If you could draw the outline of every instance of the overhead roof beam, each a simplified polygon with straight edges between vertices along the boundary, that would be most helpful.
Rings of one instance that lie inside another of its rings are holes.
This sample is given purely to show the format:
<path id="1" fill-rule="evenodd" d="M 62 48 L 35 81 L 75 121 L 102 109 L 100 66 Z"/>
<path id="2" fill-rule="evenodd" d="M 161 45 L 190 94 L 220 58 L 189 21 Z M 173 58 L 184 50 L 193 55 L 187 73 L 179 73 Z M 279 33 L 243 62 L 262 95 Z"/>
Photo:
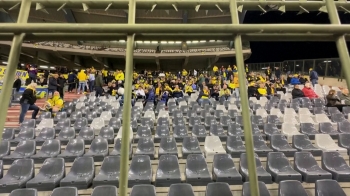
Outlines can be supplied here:
<path id="1" fill-rule="evenodd" d="M 13 23 L 17 21 L 14 20 L 13 19 L 10 15 L 10 14 L 4 12 L 0 12 L 0 23 Z"/>
<path id="2" fill-rule="evenodd" d="M 80 9 L 83 3 L 89 6 L 90 9 L 106 9 L 107 6 L 111 4 L 110 9 L 128 9 L 129 0 L 101 0 L 97 1 L 83 0 L 76 0 L 72 1 L 66 0 L 33 0 L 31 6 L 35 8 L 36 3 L 40 3 L 47 8 L 52 8 L 56 9 L 66 3 L 65 7 L 72 9 Z M 266 7 L 272 5 L 279 6 L 285 6 L 288 11 L 299 11 L 301 6 L 309 11 L 319 11 L 320 7 L 325 6 L 325 1 L 282 1 L 284 0 L 276 1 L 271 0 L 269 1 L 238 1 L 237 4 L 238 7 L 244 7 L 244 10 L 254 10 L 258 11 L 261 9 L 258 7 Z M 147 9 L 151 8 L 155 4 L 157 4 L 157 9 L 163 9 L 168 10 L 173 9 L 173 2 L 168 0 L 136 0 L 137 9 Z M 208 10 L 215 10 L 219 9 L 214 5 L 219 5 L 222 10 L 229 9 L 229 4 L 230 0 L 201 0 L 200 5 L 201 9 Z M 198 4 L 198 0 L 187 0 L 185 1 L 177 1 L 176 4 L 177 9 L 194 9 Z M 21 0 L 7 0 L 5 1 L 0 1 L 0 7 L 3 8 L 8 9 L 21 2 Z M 350 4 L 345 1 L 337 1 L 335 3 L 337 7 L 341 6 L 347 10 L 350 10 Z"/>
<path id="3" fill-rule="evenodd" d="M 65 15 L 64 15 L 67 22 L 70 23 L 77 23 L 74 15 L 71 9 L 64 9 Z M 78 45 L 82 45 L 83 43 L 83 41 L 77 41 Z"/>
<path id="4" fill-rule="evenodd" d="M 182 13 L 182 23 L 188 23 L 188 11 L 187 10 L 183 10 Z"/>

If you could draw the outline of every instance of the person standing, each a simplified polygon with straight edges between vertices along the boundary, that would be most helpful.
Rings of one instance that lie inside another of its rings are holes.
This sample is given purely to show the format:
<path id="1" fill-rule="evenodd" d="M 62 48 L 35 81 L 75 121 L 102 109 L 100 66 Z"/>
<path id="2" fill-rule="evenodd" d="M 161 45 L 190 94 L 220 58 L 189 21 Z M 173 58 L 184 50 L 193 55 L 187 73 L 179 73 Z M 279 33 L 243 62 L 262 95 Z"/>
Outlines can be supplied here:
<path id="1" fill-rule="evenodd" d="M 29 77 L 31 81 L 36 82 L 37 78 L 37 74 L 38 70 L 37 69 L 34 65 L 30 65 L 30 66 L 27 72 L 28 72 Z"/>
<path id="2" fill-rule="evenodd" d="M 312 68 L 308 69 L 310 70 L 310 80 L 313 86 L 315 86 L 315 84 L 318 84 L 318 73 L 314 70 Z"/>
<path id="3" fill-rule="evenodd" d="M 93 69 L 91 69 L 89 75 L 89 80 L 88 78 L 89 83 L 88 83 L 90 91 L 91 92 L 95 91 L 94 90 L 95 80 L 95 70 Z"/>
<path id="4" fill-rule="evenodd" d="M 24 120 L 24 118 L 28 110 L 33 110 L 32 117 L 32 119 L 36 119 L 36 117 L 39 111 L 39 107 L 35 105 L 36 99 L 36 89 L 37 85 L 36 83 L 32 83 L 28 85 L 25 91 L 24 91 L 20 100 L 20 105 L 21 107 L 19 119 L 19 124 L 21 124 Z"/>
<path id="5" fill-rule="evenodd" d="M 100 71 L 99 70 L 95 79 L 94 84 L 96 92 L 95 96 L 98 97 L 98 96 L 102 96 L 104 94 L 103 91 L 103 84 L 104 82 L 102 76 L 102 72 Z"/>
<path id="6" fill-rule="evenodd" d="M 58 75 L 57 74 L 53 74 L 49 79 L 48 88 L 48 94 L 50 94 L 51 93 L 53 97 L 54 92 L 58 90 L 57 89 L 59 85 L 57 82 Z"/>
<path id="7" fill-rule="evenodd" d="M 265 75 L 269 77 L 267 78 L 271 78 L 272 73 L 269 65 L 265 71 Z"/>
<path id="8" fill-rule="evenodd" d="M 81 89 L 83 93 L 85 88 L 86 82 L 86 80 L 87 76 L 84 70 L 81 70 L 78 74 L 77 79 L 78 77 L 79 83 L 77 91 L 77 94 L 80 94 L 80 91 Z"/>
<path id="9" fill-rule="evenodd" d="M 281 75 L 281 71 L 280 71 L 279 67 L 275 67 L 276 71 L 275 69 L 275 75 L 277 79 L 280 79 Z"/>
<path id="10" fill-rule="evenodd" d="M 14 85 L 13 83 L 13 88 L 17 89 L 16 90 L 16 92 L 19 92 L 20 88 L 21 88 L 22 82 L 20 78 L 16 75 L 15 78 Z"/>
<path id="11" fill-rule="evenodd" d="M 59 93 L 61 98 L 63 99 L 64 97 L 64 87 L 66 83 L 66 79 L 64 77 L 62 73 L 60 73 L 58 78 L 57 81 L 58 84 L 57 89 Z"/>

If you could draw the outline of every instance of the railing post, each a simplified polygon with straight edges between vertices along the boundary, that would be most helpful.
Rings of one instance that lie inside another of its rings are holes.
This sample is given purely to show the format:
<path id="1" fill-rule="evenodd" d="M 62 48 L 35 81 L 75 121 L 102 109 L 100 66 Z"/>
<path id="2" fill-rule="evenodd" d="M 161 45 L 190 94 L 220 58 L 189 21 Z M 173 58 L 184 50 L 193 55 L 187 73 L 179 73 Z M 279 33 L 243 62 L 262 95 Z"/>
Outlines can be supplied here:
<path id="1" fill-rule="evenodd" d="M 236 55 L 236 62 L 238 69 L 239 87 L 241 102 L 241 108 L 244 128 L 245 144 L 246 148 L 246 152 L 248 164 L 249 176 L 251 195 L 255 196 L 259 196 L 259 189 L 257 176 L 256 171 L 256 166 L 254 149 L 253 142 L 252 129 L 250 117 L 250 110 L 249 106 L 248 95 L 246 85 L 246 78 L 245 74 L 244 61 L 242 47 L 242 42 L 241 35 L 237 34 L 234 38 L 234 42 Z M 232 23 L 235 24 L 239 24 L 239 20 L 236 0 L 230 0 L 230 8 Z"/>
<path id="2" fill-rule="evenodd" d="M 125 62 L 126 60 L 125 68 L 125 72 L 124 95 L 123 113 L 122 136 L 122 140 L 120 168 L 119 194 L 121 196 L 127 196 L 128 186 L 129 157 L 129 142 L 131 119 L 131 113 L 132 85 L 133 67 L 134 67 L 133 63 L 134 41 L 135 34 L 127 35 L 126 55 Z M 135 24 L 135 20 L 136 4 L 135 0 L 129 0 L 128 20 L 128 24 Z"/>
<path id="3" fill-rule="evenodd" d="M 4 78 L 4 82 L 2 87 L 2 91 L 0 94 L 0 109 L 1 107 L 0 114 L 0 142 L 2 139 L 3 129 L 5 125 L 8 108 L 9 106 L 10 98 L 12 95 L 12 89 L 15 76 L 20 55 L 23 39 L 25 35 L 24 33 L 20 33 L 22 34 L 18 34 L 14 35 L 9 55 L 7 69 L 6 67 L 6 72 Z M 22 0 L 21 6 L 18 17 L 17 22 L 18 23 L 27 23 L 28 18 L 30 12 L 31 0 Z"/>

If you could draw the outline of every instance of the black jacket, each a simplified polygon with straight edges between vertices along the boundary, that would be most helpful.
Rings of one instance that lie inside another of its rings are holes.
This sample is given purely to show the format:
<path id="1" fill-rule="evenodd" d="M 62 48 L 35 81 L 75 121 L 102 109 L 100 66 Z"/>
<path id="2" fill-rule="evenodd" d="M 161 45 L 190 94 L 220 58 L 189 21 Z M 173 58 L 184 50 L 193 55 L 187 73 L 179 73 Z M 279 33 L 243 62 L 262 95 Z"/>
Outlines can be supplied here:
<path id="1" fill-rule="evenodd" d="M 64 88 L 65 82 L 66 84 L 66 79 L 64 77 L 60 77 L 57 79 L 57 83 L 61 86 L 58 87 Z"/>
<path id="2" fill-rule="evenodd" d="M 20 90 L 21 85 L 21 81 L 22 80 L 19 79 L 15 80 L 15 81 L 13 85 L 13 88 L 15 88 L 17 92 Z"/>
<path id="3" fill-rule="evenodd" d="M 36 101 L 36 96 L 35 92 L 31 89 L 26 89 L 23 93 L 21 99 L 20 98 L 20 103 L 27 103 L 31 105 L 33 105 Z"/>
<path id="4" fill-rule="evenodd" d="M 294 88 L 292 91 L 292 97 L 293 99 L 303 97 L 305 97 L 304 92 L 303 94 L 302 90 Z"/>
<path id="5" fill-rule="evenodd" d="M 53 78 L 55 77 L 51 77 L 49 78 L 48 89 L 53 90 L 57 90 L 57 79 Z"/>

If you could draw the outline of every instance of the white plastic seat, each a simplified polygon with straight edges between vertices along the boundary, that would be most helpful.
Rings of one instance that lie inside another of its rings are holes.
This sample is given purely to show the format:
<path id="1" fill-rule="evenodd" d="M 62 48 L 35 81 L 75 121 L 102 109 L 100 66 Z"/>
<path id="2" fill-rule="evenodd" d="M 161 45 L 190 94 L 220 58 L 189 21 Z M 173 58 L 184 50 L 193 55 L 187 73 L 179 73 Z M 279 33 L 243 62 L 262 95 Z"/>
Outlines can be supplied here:
<path id="1" fill-rule="evenodd" d="M 234 104 L 230 104 L 228 107 L 228 110 L 235 110 L 239 111 L 238 107 L 236 107 L 238 106 Z"/>
<path id="2" fill-rule="evenodd" d="M 297 116 L 297 115 L 294 109 L 292 108 L 285 108 L 284 114 L 287 115 L 292 115 Z"/>
<path id="3" fill-rule="evenodd" d="M 118 109 L 120 107 L 120 103 L 116 101 L 114 102 L 109 102 L 111 106 L 115 109 Z"/>
<path id="4" fill-rule="evenodd" d="M 299 124 L 299 123 L 295 117 L 294 115 L 289 114 L 285 114 L 283 118 L 283 122 L 292 124 L 296 125 Z"/>
<path id="5" fill-rule="evenodd" d="M 292 143 L 292 139 L 293 135 L 302 135 L 295 126 L 294 124 L 290 123 L 283 123 L 282 126 L 282 133 L 287 136 L 288 142 L 291 143 Z"/>
<path id="6" fill-rule="evenodd" d="M 88 98 L 84 95 L 82 96 L 78 99 L 79 102 L 83 102 Z"/>
<path id="7" fill-rule="evenodd" d="M 180 102 L 179 103 L 179 107 L 183 106 L 187 106 L 188 105 L 186 101 L 182 101 Z"/>
<path id="8" fill-rule="evenodd" d="M 77 108 L 75 109 L 82 109 L 80 108 L 85 107 L 85 103 L 83 102 L 78 102 L 75 107 Z M 79 100 L 80 100 L 80 99 L 79 98 Z"/>
<path id="9" fill-rule="evenodd" d="M 256 97 L 251 97 L 250 96 L 249 101 L 253 101 L 255 103 L 258 101 Z"/>
<path id="10" fill-rule="evenodd" d="M 331 121 L 327 116 L 326 114 L 317 114 L 316 113 L 315 118 L 316 123 L 328 122 L 332 122 Z"/>
<path id="11" fill-rule="evenodd" d="M 135 105 L 135 107 L 139 107 L 142 111 L 143 109 L 143 103 L 141 102 L 136 102 Z"/>
<path id="12" fill-rule="evenodd" d="M 270 113 L 270 115 L 275 115 L 279 117 L 279 118 L 283 116 L 282 111 L 281 113 L 280 109 L 276 108 L 271 108 Z"/>
<path id="13" fill-rule="evenodd" d="M 53 128 L 54 126 L 54 120 L 52 119 L 42 119 L 40 123 L 38 124 L 36 129 L 39 130 L 43 129 L 44 128 Z"/>
<path id="14" fill-rule="evenodd" d="M 300 115 L 298 116 L 303 115 L 310 115 L 311 116 L 312 115 L 309 109 L 307 108 L 299 108 L 298 114 Z"/>
<path id="15" fill-rule="evenodd" d="M 155 114 L 153 111 L 147 111 L 145 112 L 143 117 L 147 118 L 151 118 L 154 123 L 156 119 Z"/>
<path id="16" fill-rule="evenodd" d="M 94 118 L 91 124 L 90 125 L 90 126 L 94 131 L 95 134 L 98 134 L 100 132 L 101 128 L 105 126 L 105 120 L 101 118 Z"/>
<path id="17" fill-rule="evenodd" d="M 158 119 L 161 118 L 165 118 L 170 119 L 169 112 L 165 110 L 160 110 L 158 116 L 157 120 Z"/>
<path id="18" fill-rule="evenodd" d="M 226 115 L 227 113 L 227 111 L 224 105 L 217 105 L 216 108 L 216 110 L 222 110 Z"/>
<path id="19" fill-rule="evenodd" d="M 316 134 L 315 137 L 315 146 L 321 149 L 325 152 L 337 152 L 341 154 L 343 156 L 347 156 L 347 149 L 340 147 L 336 144 L 329 134 Z"/>
<path id="20" fill-rule="evenodd" d="M 267 101 L 265 101 L 265 99 L 261 99 L 262 98 L 267 98 L 265 97 L 261 97 L 260 96 L 260 100 L 259 100 L 255 103 L 258 104 L 262 106 L 263 107 L 266 105 Z M 266 99 L 266 100 L 267 100 L 268 99 Z"/>
<path id="21" fill-rule="evenodd" d="M 104 120 L 105 124 L 108 124 L 110 120 L 112 117 L 112 115 L 110 111 L 103 111 L 100 116 L 100 118 L 102 118 Z"/>
<path id="22" fill-rule="evenodd" d="M 91 92 L 90 94 L 89 101 L 91 102 L 95 102 L 96 98 L 95 94 L 94 96 L 95 92 Z"/>
<path id="23" fill-rule="evenodd" d="M 266 119 L 268 115 L 268 114 L 265 109 L 260 108 L 256 110 L 256 115 L 259 116 L 260 116 L 264 119 Z"/>
<path id="24" fill-rule="evenodd" d="M 260 102 L 261 103 L 266 102 L 264 103 L 268 102 L 268 101 L 267 97 L 260 97 L 259 103 Z"/>
<path id="25" fill-rule="evenodd" d="M 223 146 L 222 145 L 221 141 L 219 137 L 220 136 L 206 136 L 205 141 L 204 149 L 206 158 L 210 160 L 212 160 L 215 154 L 226 154 L 226 152 Z"/>
<path id="26" fill-rule="evenodd" d="M 133 139 L 133 131 L 131 127 L 130 126 L 129 133 L 129 143 L 131 143 Z M 118 132 L 117 137 L 116 136 L 115 140 L 119 138 L 121 139 L 122 137 L 122 128 L 121 126 Z"/>
<path id="27" fill-rule="evenodd" d="M 303 114 L 305 115 L 299 115 L 299 122 L 302 123 L 309 123 L 316 124 L 310 115 L 309 115 Z"/>

